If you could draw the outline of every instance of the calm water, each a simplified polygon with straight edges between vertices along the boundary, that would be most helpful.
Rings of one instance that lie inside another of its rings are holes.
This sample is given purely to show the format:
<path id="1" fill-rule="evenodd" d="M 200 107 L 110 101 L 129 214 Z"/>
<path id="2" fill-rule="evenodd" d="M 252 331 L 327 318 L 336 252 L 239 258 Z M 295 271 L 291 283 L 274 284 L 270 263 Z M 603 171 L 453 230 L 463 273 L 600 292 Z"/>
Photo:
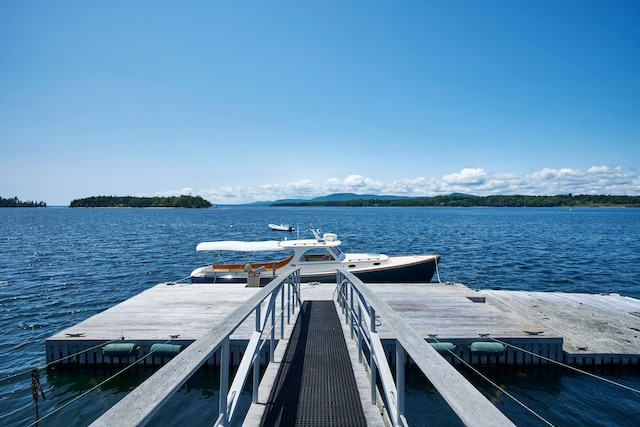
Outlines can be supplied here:
<path id="1" fill-rule="evenodd" d="M 298 225 L 307 238 L 309 225 L 338 234 L 345 250 L 392 253 L 441 253 L 440 280 L 459 282 L 473 288 L 496 288 L 522 290 L 615 293 L 640 298 L 640 209 L 557 209 L 501 208 L 302 208 L 222 207 L 208 210 L 161 209 L 0 209 L 0 425 L 27 426 L 35 421 L 35 405 L 32 400 L 30 370 L 45 364 L 45 338 L 161 282 L 180 280 L 203 261 L 194 248 L 199 241 L 223 239 L 274 239 L 266 224 L 285 222 Z M 514 370 L 484 371 L 496 382 L 555 425 L 636 426 L 640 417 L 640 395 L 593 379 L 559 369 L 522 369 Z M 152 372 L 135 369 L 83 396 L 78 397 L 116 372 L 90 369 L 80 372 L 39 371 L 47 400 L 38 402 L 40 418 L 51 413 L 39 426 L 87 426 Z M 217 409 L 217 371 L 202 370 L 184 386 L 155 418 L 150 425 L 211 425 Z M 417 373 L 407 380 L 410 425 L 456 425 L 455 418 L 430 386 Z M 502 393 L 490 387 L 470 372 L 463 372 L 518 425 L 545 425 Z M 599 373 L 640 390 L 640 373 L 617 370 Z M 245 407 L 251 399 L 245 396 Z"/>

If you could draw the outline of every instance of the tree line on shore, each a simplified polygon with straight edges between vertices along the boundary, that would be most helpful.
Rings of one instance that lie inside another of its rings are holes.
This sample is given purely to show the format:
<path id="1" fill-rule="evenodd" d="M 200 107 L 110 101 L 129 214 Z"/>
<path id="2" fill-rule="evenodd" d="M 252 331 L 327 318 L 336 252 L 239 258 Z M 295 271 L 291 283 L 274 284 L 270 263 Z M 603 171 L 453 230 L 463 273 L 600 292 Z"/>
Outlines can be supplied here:
<path id="1" fill-rule="evenodd" d="M 340 201 L 292 202 L 275 203 L 270 206 L 326 206 L 349 207 L 563 207 L 594 207 L 599 206 L 640 207 L 640 196 L 589 195 L 579 195 L 567 194 L 566 195 L 544 196 L 509 195 L 476 196 L 470 195 L 448 195 L 429 197 L 403 198 L 393 199 L 356 199 Z"/>
<path id="2" fill-rule="evenodd" d="M 592 195 L 575 195 L 571 194 L 550 196 L 503 195 L 479 196 L 453 194 L 444 196 L 386 199 L 368 198 L 364 199 L 309 201 L 284 202 L 271 204 L 271 206 L 326 206 L 349 207 L 524 207 L 595 207 L 599 206 L 640 207 L 640 196 Z M 199 196 L 183 196 L 159 197 L 97 196 L 72 200 L 70 207 L 152 207 L 209 208 L 215 205 Z M 42 201 L 21 201 L 17 197 L 5 198 L 0 197 L 0 207 L 47 207 L 46 203 Z"/>
<path id="3" fill-rule="evenodd" d="M 75 208 L 122 207 L 140 208 L 151 207 L 195 208 L 209 208 L 213 206 L 210 202 L 199 196 L 195 196 L 181 195 L 183 196 L 159 197 L 144 197 L 122 196 L 97 196 L 79 199 L 75 199 L 71 202 L 70 207 Z"/>
<path id="4" fill-rule="evenodd" d="M 20 201 L 17 197 L 9 198 L 4 198 L 0 197 L 0 207 L 47 207 L 46 203 L 42 201 Z"/>

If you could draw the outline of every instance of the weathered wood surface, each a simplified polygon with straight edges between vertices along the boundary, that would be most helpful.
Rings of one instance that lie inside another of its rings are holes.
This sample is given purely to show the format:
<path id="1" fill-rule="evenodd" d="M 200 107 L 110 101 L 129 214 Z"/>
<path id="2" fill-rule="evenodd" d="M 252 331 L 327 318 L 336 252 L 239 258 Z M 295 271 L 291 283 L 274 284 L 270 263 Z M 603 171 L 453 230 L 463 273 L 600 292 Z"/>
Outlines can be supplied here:
<path id="1" fill-rule="evenodd" d="M 250 288 L 242 284 L 187 284 L 179 285 L 159 284 L 131 298 L 49 338 L 59 340 L 80 340 L 84 339 L 103 340 L 123 338 L 127 340 L 166 340 L 178 334 L 180 340 L 192 341 L 200 337 L 205 332 L 222 321 L 230 313 L 257 292 L 261 288 Z M 254 328 L 255 324 L 253 319 L 248 319 L 234 335 L 235 339 L 249 339 Z M 83 337 L 71 338 L 66 334 L 83 334 Z"/>
<path id="2" fill-rule="evenodd" d="M 553 292 L 503 291 L 490 290 L 481 292 L 486 295 L 488 304 L 507 312 L 516 312 L 522 317 L 537 322 L 545 330 L 553 331 L 564 338 L 564 351 L 573 354 L 605 354 L 640 355 L 640 300 L 613 294 L 588 294 Z"/>
<path id="3" fill-rule="evenodd" d="M 371 289 L 385 301 L 423 337 L 435 334 L 441 339 L 475 340 L 485 333 L 497 339 L 544 340 L 564 340 L 564 350 L 571 354 L 609 354 L 640 356 L 640 313 L 640 300 L 616 295 L 598 295 L 571 293 L 483 290 L 477 291 L 460 284 L 423 284 L 370 284 Z M 241 284 L 194 284 L 174 285 L 160 284 L 142 293 L 49 338 L 47 342 L 77 344 L 118 339 L 165 342 L 171 336 L 179 335 L 178 341 L 192 341 L 220 322 L 231 312 L 255 293 L 258 288 L 249 288 Z M 334 299 L 335 284 L 301 284 L 302 299 Z M 233 334 L 232 339 L 248 340 L 254 326 L 253 319 L 249 319 Z M 395 338 L 382 322 L 378 329 L 382 339 Z M 530 332 L 543 332 L 531 337 Z M 82 334 L 75 337 L 67 334 Z"/>
<path id="4" fill-rule="evenodd" d="M 515 311 L 502 311 L 493 305 L 481 302 L 486 296 L 483 292 L 475 291 L 459 284 L 430 284 L 369 284 L 368 286 L 390 306 L 420 334 L 425 338 L 434 333 L 440 338 L 479 338 L 481 334 L 489 334 L 494 337 L 511 338 L 525 338 L 531 336 L 524 331 L 540 330 L 541 326 L 530 319 L 521 316 Z M 378 330 L 382 338 L 394 338 L 386 329 L 383 320 Z M 545 337 L 559 337 L 548 329 L 545 333 Z"/>

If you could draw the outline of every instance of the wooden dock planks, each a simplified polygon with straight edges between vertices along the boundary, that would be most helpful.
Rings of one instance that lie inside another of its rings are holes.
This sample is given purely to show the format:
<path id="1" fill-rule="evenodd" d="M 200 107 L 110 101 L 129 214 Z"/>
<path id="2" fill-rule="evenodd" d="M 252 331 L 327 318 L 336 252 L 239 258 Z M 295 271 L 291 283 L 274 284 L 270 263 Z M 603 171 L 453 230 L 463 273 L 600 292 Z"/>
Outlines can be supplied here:
<path id="1" fill-rule="evenodd" d="M 122 337 L 127 340 L 165 340 L 177 335 L 182 340 L 195 340 L 206 331 L 217 324 L 249 297 L 256 293 L 259 288 L 249 288 L 241 284 L 185 284 L 181 285 L 159 284 L 121 303 L 53 336 L 48 339 L 69 339 L 66 334 L 84 334 L 84 339 L 107 340 Z M 252 324 L 245 329 L 240 329 L 238 333 L 248 339 L 252 331 Z"/>
<path id="2" fill-rule="evenodd" d="M 483 301 L 486 295 L 459 284 L 404 284 L 400 285 L 380 284 L 369 284 L 370 288 L 381 297 L 414 328 L 424 337 L 434 334 L 441 338 L 463 338 L 478 339 L 482 333 L 496 337 L 523 338 L 528 336 L 525 331 L 540 329 L 539 325 L 515 312 L 501 311 L 494 306 Z M 379 330 L 382 337 L 390 339 L 382 324 Z M 558 335 L 548 332 L 546 337 L 558 337 Z"/>
<path id="3" fill-rule="evenodd" d="M 519 291 L 473 290 L 461 284 L 369 284 L 371 288 L 425 338 L 435 334 L 441 340 L 454 341 L 463 346 L 473 341 L 486 340 L 481 334 L 514 343 L 526 344 L 533 351 L 555 359 L 562 359 L 564 350 L 566 361 L 573 363 L 638 363 L 640 355 L 640 313 L 640 301 L 617 295 L 600 295 Z M 186 345 L 199 337 L 256 292 L 256 288 L 249 288 L 241 284 L 159 284 L 126 301 L 119 304 L 47 339 L 47 357 L 48 363 L 62 355 L 103 342 L 124 337 L 125 340 L 145 343 L 164 342 L 174 336 L 177 341 Z M 325 300 L 334 298 L 335 284 L 301 284 L 302 299 Z M 248 339 L 254 326 L 254 319 L 250 318 L 233 334 L 232 339 L 241 342 Z M 502 363 L 537 363 L 530 357 L 511 356 L 503 358 Z M 381 318 L 378 330 L 383 339 L 394 340 Z M 542 349 L 534 343 L 556 346 L 559 350 Z"/>
<path id="4" fill-rule="evenodd" d="M 640 316 L 632 314 L 640 310 L 640 300 L 613 294 L 580 294 L 556 292 L 496 291 L 484 291 L 490 303 L 504 311 L 516 311 L 521 316 L 535 321 L 547 330 L 551 330 L 564 338 L 564 350 L 570 358 L 595 358 L 595 364 L 603 357 L 613 359 L 608 363 L 637 363 L 640 352 Z"/>

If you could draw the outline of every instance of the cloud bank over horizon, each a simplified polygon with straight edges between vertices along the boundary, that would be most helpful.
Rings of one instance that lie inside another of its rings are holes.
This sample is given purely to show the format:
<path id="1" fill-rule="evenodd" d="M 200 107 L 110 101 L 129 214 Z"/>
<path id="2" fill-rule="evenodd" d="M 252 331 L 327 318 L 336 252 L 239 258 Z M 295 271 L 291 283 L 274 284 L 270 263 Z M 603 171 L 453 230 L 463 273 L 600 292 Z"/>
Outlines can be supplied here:
<path id="1" fill-rule="evenodd" d="M 278 183 L 264 184 L 257 186 L 229 186 L 207 189 L 184 188 L 180 190 L 169 190 L 155 194 L 165 196 L 188 194 L 201 196 L 215 204 L 239 204 L 287 199 L 310 199 L 335 193 L 346 193 L 401 196 L 412 197 L 430 197 L 455 193 L 462 193 L 480 196 L 497 195 L 515 195 L 601 194 L 622 195 L 640 195 L 640 177 L 633 172 L 623 171 L 621 167 L 605 166 L 593 166 L 586 169 L 563 168 L 559 169 L 546 168 L 527 174 L 503 173 L 490 173 L 481 168 L 464 168 L 458 172 L 445 175 L 438 179 L 421 177 L 384 182 L 357 174 L 352 174 L 343 178 L 329 178 L 322 182 L 306 179 L 284 184 Z"/>

